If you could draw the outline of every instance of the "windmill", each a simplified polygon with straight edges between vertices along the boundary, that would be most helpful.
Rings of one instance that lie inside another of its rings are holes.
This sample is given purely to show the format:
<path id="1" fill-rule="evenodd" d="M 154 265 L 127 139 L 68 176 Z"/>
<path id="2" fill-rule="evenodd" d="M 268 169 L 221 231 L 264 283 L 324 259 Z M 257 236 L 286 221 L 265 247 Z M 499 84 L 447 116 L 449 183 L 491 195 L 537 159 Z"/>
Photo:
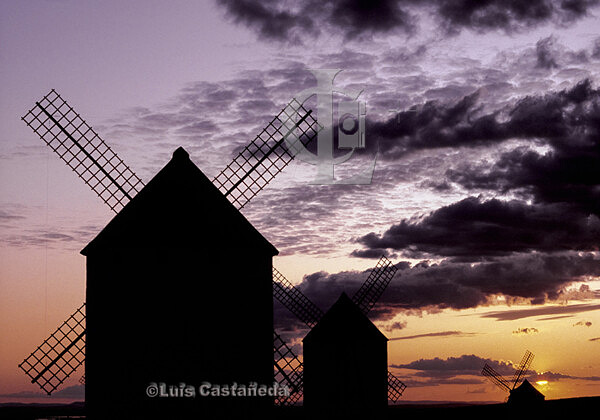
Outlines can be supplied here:
<path id="1" fill-rule="evenodd" d="M 324 314 L 321 309 L 317 306 L 297 288 L 292 285 L 280 272 L 273 268 L 273 296 L 311 330 L 322 318 Z M 373 307 L 395 275 L 397 269 L 390 260 L 382 256 L 365 281 L 352 297 L 352 301 L 360 310 L 366 316 Z M 401 397 L 406 387 L 406 385 L 388 370 L 387 374 L 388 386 L 388 400 L 395 402 Z M 285 405 L 296 402 L 300 397 L 302 391 L 303 381 L 302 374 L 303 364 L 297 364 L 293 366 L 293 382 L 299 391 L 290 398 L 281 398 L 277 403 Z"/>
<path id="2" fill-rule="evenodd" d="M 510 404 L 516 404 L 533 403 L 543 401 L 545 397 L 538 391 L 524 378 L 535 356 L 527 349 L 512 379 L 512 383 L 508 381 L 486 363 L 482 370 L 482 375 L 486 377 L 493 383 L 501 389 L 509 394 L 507 401 Z"/>
<path id="3" fill-rule="evenodd" d="M 22 119 L 116 214 L 144 187 L 144 183 L 112 150 L 100 137 L 56 91 L 52 90 L 28 112 Z M 300 144 L 305 145 L 314 138 L 319 128 L 315 118 L 296 101 L 292 100 L 230 164 L 213 179 L 213 183 L 238 210 L 242 208 L 292 161 Z M 86 335 L 84 303 L 53 333 L 18 366 L 49 395 L 61 385 L 85 361 L 85 345 Z M 274 330 L 273 345 L 275 369 L 282 383 L 289 386 L 292 391 L 288 398 L 280 399 L 275 402 L 282 405 L 291 404 L 301 398 L 301 362 Z M 290 302 L 295 301 L 297 289 L 288 287 L 280 295 L 287 295 Z M 282 277 L 273 277 L 273 289 L 277 289 Z M 79 382 L 86 381 L 84 375 Z"/>

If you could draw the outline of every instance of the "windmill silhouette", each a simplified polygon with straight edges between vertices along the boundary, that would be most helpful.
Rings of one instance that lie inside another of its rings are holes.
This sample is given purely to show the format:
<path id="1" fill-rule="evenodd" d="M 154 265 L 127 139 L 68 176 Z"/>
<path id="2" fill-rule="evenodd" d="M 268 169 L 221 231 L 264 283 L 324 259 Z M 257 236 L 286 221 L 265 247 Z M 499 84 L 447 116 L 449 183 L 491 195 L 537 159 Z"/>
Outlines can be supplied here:
<path id="1" fill-rule="evenodd" d="M 134 173 L 56 91 L 52 90 L 22 118 L 26 123 L 117 215 L 144 187 L 144 183 Z M 315 137 L 319 127 L 315 119 L 296 101 L 292 100 L 230 164 L 213 179 L 212 183 L 238 210 L 242 208 L 292 161 L 296 152 L 295 147 L 305 146 Z M 86 327 L 86 305 L 84 302 L 71 316 L 18 366 L 49 395 L 61 385 L 85 361 Z M 273 352 L 276 377 L 282 385 L 287 385 L 291 391 L 291 395 L 276 398 L 275 403 L 281 405 L 293 404 L 302 397 L 302 363 L 273 329 Z M 306 302 L 297 298 L 304 296 L 273 267 L 273 295 L 298 307 Z M 369 293 L 379 290 L 379 278 L 384 272 L 369 278 L 362 289 L 364 296 L 357 304 L 367 306 L 374 304 Z M 392 400 L 398 399 L 403 389 L 403 384 L 389 373 Z M 185 151 L 177 153 L 181 148 L 173 155 L 187 155 Z M 85 383 L 85 374 L 79 381 Z M 295 138 L 290 143 L 289 137 Z"/>
<path id="2" fill-rule="evenodd" d="M 524 378 L 535 356 L 527 349 L 514 375 L 511 384 L 491 367 L 486 363 L 482 370 L 482 375 L 486 377 L 493 383 L 501 389 L 509 394 L 507 398 L 508 403 L 514 405 L 532 404 L 538 402 L 543 401 L 545 398 L 528 380 Z"/>
<path id="3" fill-rule="evenodd" d="M 274 297 L 299 319 L 310 328 L 309 336 L 313 330 L 325 315 L 322 310 L 318 307 L 307 297 L 274 268 L 273 273 L 274 282 L 273 293 Z M 373 307 L 395 275 L 397 268 L 386 257 L 382 256 L 365 281 L 352 297 L 351 301 L 365 317 Z M 387 371 L 387 399 L 396 402 L 402 395 L 406 387 L 404 383 L 394 376 L 391 372 Z M 294 366 L 292 381 L 298 391 L 285 401 L 281 402 L 285 404 L 297 402 L 303 392 L 303 364 Z M 280 375 L 284 376 L 284 373 L 280 371 Z M 320 382 L 315 379 L 315 383 Z"/>

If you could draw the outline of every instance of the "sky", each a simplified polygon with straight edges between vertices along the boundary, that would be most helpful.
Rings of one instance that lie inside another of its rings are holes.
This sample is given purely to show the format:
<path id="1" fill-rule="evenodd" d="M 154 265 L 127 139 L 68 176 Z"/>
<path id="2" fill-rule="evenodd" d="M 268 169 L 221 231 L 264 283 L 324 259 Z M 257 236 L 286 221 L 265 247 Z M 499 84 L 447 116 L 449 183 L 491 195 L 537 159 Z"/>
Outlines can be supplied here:
<path id="1" fill-rule="evenodd" d="M 388 368 L 408 385 L 403 401 L 503 401 L 506 395 L 479 374 L 485 362 L 510 379 L 526 349 L 536 354 L 528 377 L 548 399 L 600 395 L 600 171 L 600 2 L 595 0 L 471 1 L 463 0 L 331 1 L 108 1 L 33 0 L 26 2 L 0 2 L 0 394 L 0 401 L 39 401 L 40 392 L 16 366 L 83 302 L 85 294 L 85 258 L 78 253 L 112 217 L 111 211 L 19 119 L 51 89 L 56 89 L 146 183 L 168 162 L 175 148 L 183 145 L 196 165 L 211 179 L 296 95 L 317 85 L 311 69 L 340 69 L 333 83 L 342 91 L 361 91 L 359 99 L 366 105 L 365 148 L 335 168 L 338 180 L 350 175 L 365 162 L 377 159 L 370 185 L 314 185 L 315 166 L 295 160 L 241 212 L 279 250 L 274 265 L 325 312 L 342 291 L 355 292 L 382 254 L 397 265 L 397 273 L 369 317 L 388 338 Z M 300 357 L 306 328 L 275 301 L 275 327 Z M 81 398 L 80 370 L 69 380 L 55 401 Z"/>

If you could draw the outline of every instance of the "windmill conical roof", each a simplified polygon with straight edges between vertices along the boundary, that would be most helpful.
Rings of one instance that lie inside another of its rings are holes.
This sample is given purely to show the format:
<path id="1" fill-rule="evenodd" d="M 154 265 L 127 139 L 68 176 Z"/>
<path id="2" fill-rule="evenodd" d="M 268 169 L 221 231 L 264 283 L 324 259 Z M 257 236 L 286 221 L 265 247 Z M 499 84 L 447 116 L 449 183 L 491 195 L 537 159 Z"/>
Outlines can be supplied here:
<path id="1" fill-rule="evenodd" d="M 172 158 L 148 183 L 105 227 L 81 252 L 85 256 L 111 248 L 163 247 L 176 248 L 201 248 L 222 249 L 224 253 L 236 249 L 254 253 L 266 253 L 272 256 L 278 253 L 277 249 L 253 227 L 251 223 L 239 212 L 190 159 L 188 154 L 181 146 L 173 154 Z"/>
<path id="2" fill-rule="evenodd" d="M 306 336 L 303 340 L 305 344 L 313 341 L 358 339 L 359 336 L 366 337 L 364 336 L 372 337 L 377 340 L 387 341 L 388 340 L 351 299 L 347 295 L 344 291 L 338 299 L 322 317 Z"/>
<path id="3" fill-rule="evenodd" d="M 540 392 L 525 378 L 521 384 L 510 392 L 509 402 L 531 402 L 544 400 L 545 396 Z"/>

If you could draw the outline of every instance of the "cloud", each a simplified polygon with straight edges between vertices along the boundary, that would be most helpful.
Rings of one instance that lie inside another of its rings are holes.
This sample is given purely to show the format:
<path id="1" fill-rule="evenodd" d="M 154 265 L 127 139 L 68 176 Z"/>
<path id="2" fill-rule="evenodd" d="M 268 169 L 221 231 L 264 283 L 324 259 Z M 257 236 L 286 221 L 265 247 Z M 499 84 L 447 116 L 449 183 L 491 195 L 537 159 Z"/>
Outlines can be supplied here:
<path id="1" fill-rule="evenodd" d="M 404 364 L 391 364 L 391 368 L 413 371 L 412 376 L 421 380 L 414 382 L 413 386 L 428 386 L 443 383 L 483 383 L 485 380 L 481 373 L 482 368 L 487 364 L 495 371 L 510 382 L 518 366 L 518 362 L 491 359 L 478 356 L 473 354 L 469 355 L 465 354 L 457 357 L 420 359 Z M 600 377 L 593 376 L 583 377 L 572 376 L 554 372 L 539 372 L 529 369 L 527 375 L 530 381 L 546 380 L 550 381 L 569 380 L 576 380 L 599 381 Z M 474 376 L 478 379 L 471 379 L 467 376 Z"/>
<path id="2" fill-rule="evenodd" d="M 518 335 L 526 335 L 538 333 L 539 331 L 538 329 L 529 327 L 525 327 L 527 328 L 519 328 L 511 333 Z"/>
<path id="3" fill-rule="evenodd" d="M 511 33 L 529 30 L 539 25 L 550 23 L 561 26 L 585 17 L 598 4 L 598 0 L 534 0 L 525 2 L 517 1 L 488 0 L 479 2 L 464 0 L 379 0 L 375 1 L 355 0 L 309 0 L 276 2 L 272 0 L 261 2 L 245 0 L 218 0 L 217 4 L 223 8 L 230 19 L 253 30 L 264 40 L 299 43 L 315 37 L 337 35 L 346 39 L 394 34 L 412 34 L 418 31 L 434 30 L 426 18 L 430 15 L 446 35 L 455 35 L 466 29 L 478 32 L 501 31 Z"/>
<path id="4" fill-rule="evenodd" d="M 259 2 L 244 0 L 218 0 L 217 4 L 225 10 L 227 16 L 236 23 L 244 25 L 255 31 L 261 39 L 269 41 L 284 41 L 295 44 L 306 42 L 306 38 L 313 38 L 325 34 L 336 33 L 347 39 L 371 35 L 375 33 L 408 32 L 413 29 L 413 18 L 402 6 L 402 2 L 383 0 L 375 1 L 353 0 L 340 0 L 336 1 L 328 0 L 308 0 L 292 2 L 288 1 L 269 1 Z"/>
<path id="5" fill-rule="evenodd" d="M 388 258 L 395 258 L 398 254 L 391 253 L 387 250 L 382 248 L 372 248 L 374 249 L 356 250 L 352 251 L 351 256 L 360 258 L 373 259 L 378 259 L 382 256 L 386 256 Z"/>
<path id="6" fill-rule="evenodd" d="M 497 0 L 492 0 L 476 2 L 465 0 L 443 0 L 435 3 L 439 3 L 438 11 L 443 21 L 451 32 L 455 32 L 463 28 L 470 28 L 482 32 L 490 30 L 499 29 L 509 32 L 520 31 L 531 28 L 543 23 L 552 22 L 559 24 L 566 24 L 587 15 L 591 8 L 597 5 L 598 1 L 567 1 L 535 0 L 524 2 L 516 0 L 507 1 Z"/>
<path id="7" fill-rule="evenodd" d="M 444 191 L 451 191 L 457 186 L 469 192 L 499 196 L 491 199 L 473 195 L 433 211 L 429 214 L 401 220 L 380 234 L 371 231 L 356 240 L 366 249 L 353 251 L 352 256 L 362 256 L 367 250 L 394 251 L 411 258 L 450 257 L 476 260 L 525 252 L 552 252 L 568 250 L 594 251 L 599 249 L 600 215 L 600 172 L 596 170 L 600 165 L 600 91 L 592 87 L 587 79 L 570 88 L 541 95 L 523 97 L 511 106 L 478 116 L 477 94 L 470 95 L 450 105 L 430 104 L 417 113 L 406 112 L 402 124 L 387 122 L 375 124 L 372 128 L 386 159 L 399 159 L 411 151 L 430 148 L 453 148 L 498 145 L 511 139 L 521 141 L 521 146 L 501 150 L 495 160 L 478 160 L 458 162 L 445 171 L 446 177 L 431 185 L 444 185 Z"/>
<path id="8" fill-rule="evenodd" d="M 592 324 L 592 322 L 588 321 L 580 321 L 572 325 L 575 326 L 581 326 L 590 327 Z"/>
<path id="9" fill-rule="evenodd" d="M 528 205 L 520 201 L 504 201 L 493 199 L 485 201 L 475 197 L 469 197 L 458 202 L 441 208 L 432 212 L 427 216 L 415 221 L 403 220 L 379 235 L 371 233 L 358 238 L 358 242 L 368 249 L 403 251 L 403 255 L 422 258 L 428 255 L 465 258 L 476 260 L 482 257 L 507 255 L 535 250 L 543 252 L 569 250 L 593 251 L 599 248 L 600 218 L 575 212 L 570 206 L 556 204 L 548 205 Z M 555 220 L 562 220 L 562 224 L 557 224 Z"/>
<path id="10" fill-rule="evenodd" d="M 481 317 L 488 318 L 493 318 L 499 321 L 509 321 L 531 317 L 534 317 L 542 315 L 563 314 L 569 314 L 578 313 L 597 310 L 600 309 L 600 304 L 574 304 L 566 306 L 565 305 L 557 306 L 550 305 L 546 306 L 523 309 L 514 309 L 510 311 L 493 311 L 481 315 Z"/>
<path id="11" fill-rule="evenodd" d="M 433 100 L 409 110 L 402 111 L 384 121 L 368 120 L 366 130 L 373 141 L 380 149 L 382 159 L 393 160 L 403 157 L 408 153 L 420 150 L 465 147 L 478 147 L 496 145 L 511 139 L 528 139 L 538 143 L 543 140 L 560 151 L 592 151 L 598 130 L 597 111 L 600 101 L 600 90 L 593 88 L 590 80 L 584 79 L 567 89 L 549 92 L 543 95 L 531 95 L 522 97 L 513 103 L 487 111 L 481 99 L 484 90 L 470 88 L 470 93 L 457 100 L 444 102 Z"/>
<path id="12" fill-rule="evenodd" d="M 420 338 L 439 337 L 470 337 L 478 335 L 478 333 L 472 333 L 457 331 L 445 331 L 441 332 L 429 333 L 407 336 L 389 338 L 390 341 L 405 340 Z"/>
<path id="13" fill-rule="evenodd" d="M 434 313 L 444 309 L 466 309 L 494 303 L 498 295 L 504 296 L 509 303 L 515 302 L 535 304 L 560 302 L 564 294 L 568 294 L 568 286 L 583 276 L 600 274 L 600 261 L 593 255 L 566 254 L 562 255 L 522 255 L 477 263 L 446 261 L 435 263 L 422 262 L 414 265 L 404 262 L 397 264 L 398 271 L 369 314 L 371 320 L 389 323 L 399 313 L 409 314 L 427 312 Z M 368 276 L 369 270 L 332 273 L 322 271 L 306 275 L 297 287 L 320 308 L 325 312 L 344 290 L 351 297 Z M 577 313 L 598 309 L 599 305 L 587 304 L 563 305 L 559 306 L 551 305 L 533 308 L 486 312 L 480 316 L 500 320 L 510 320 L 548 315 L 561 315 Z M 276 327 L 291 330 L 305 328 L 288 310 L 275 303 Z M 442 335 L 451 336 L 456 332 L 443 332 Z"/>
<path id="14" fill-rule="evenodd" d="M 21 220 L 25 218 L 23 215 L 10 211 L 2 209 L 0 209 L 0 223 L 11 222 L 17 220 Z"/>
<path id="15" fill-rule="evenodd" d="M 600 192 L 596 187 L 600 182 L 600 173 L 596 169 L 600 163 L 600 121 L 598 117 L 600 108 L 600 91 L 592 88 L 590 81 L 586 79 L 570 89 L 537 97 L 527 97 L 520 100 L 509 112 L 509 120 L 504 124 L 512 137 L 534 139 L 547 145 L 549 150 L 540 151 L 532 147 L 521 147 L 505 152 L 491 165 L 480 164 L 468 165 L 448 172 L 447 176 L 450 181 L 470 190 L 491 190 L 506 193 L 513 193 L 540 203 L 568 203 L 576 210 L 600 215 Z"/>
<path id="16" fill-rule="evenodd" d="M 432 359 L 421 359 L 405 364 L 392 364 L 391 367 L 401 369 L 407 369 L 417 371 L 416 376 L 434 378 L 454 377 L 460 375 L 468 375 L 481 376 L 481 371 L 486 363 L 496 371 L 502 375 L 512 375 L 514 372 L 514 365 L 510 362 L 500 361 L 484 358 L 472 354 L 470 355 L 462 355 L 458 357 L 449 357 L 445 359 L 436 357 Z"/>
<path id="17" fill-rule="evenodd" d="M 549 69 L 558 67 L 556 59 L 556 51 L 554 51 L 555 38 L 551 36 L 540 40 L 536 43 L 537 66 L 542 68 Z"/>
<path id="18" fill-rule="evenodd" d="M 85 385 L 74 385 L 56 391 L 50 396 L 46 395 L 45 393 L 29 391 L 24 391 L 6 394 L 1 394 L 0 397 L 19 398 L 37 398 L 35 399 L 44 398 L 48 399 L 51 401 L 57 399 L 74 399 L 83 400 L 85 397 Z"/>

